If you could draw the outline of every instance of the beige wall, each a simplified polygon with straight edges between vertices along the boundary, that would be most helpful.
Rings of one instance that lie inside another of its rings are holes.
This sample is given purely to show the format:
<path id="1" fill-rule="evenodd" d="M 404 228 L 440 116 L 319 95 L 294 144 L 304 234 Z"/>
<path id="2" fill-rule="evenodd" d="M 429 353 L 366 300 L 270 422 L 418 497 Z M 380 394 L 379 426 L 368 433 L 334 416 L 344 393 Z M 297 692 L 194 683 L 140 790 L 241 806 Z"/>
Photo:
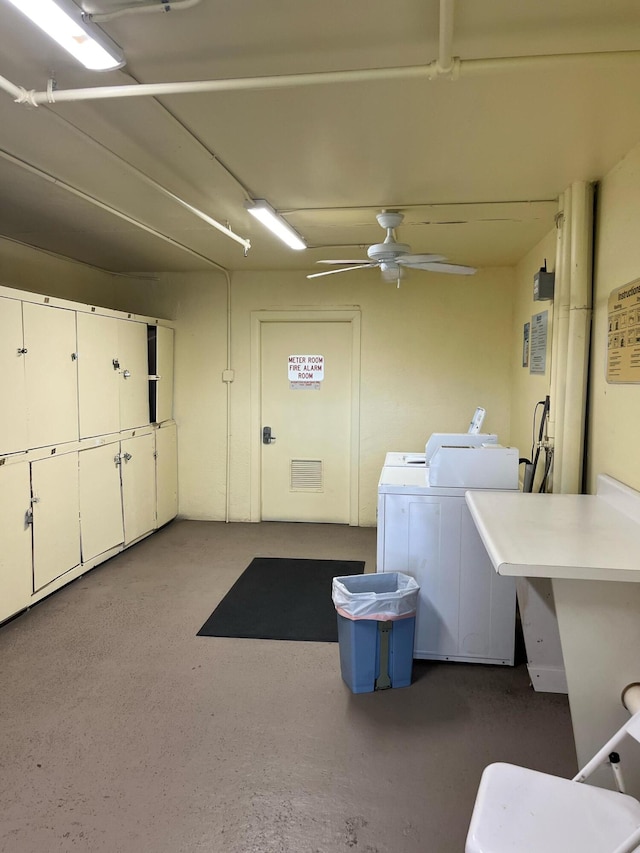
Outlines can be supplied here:
<path id="1" fill-rule="evenodd" d="M 24 290 L 82 302 L 93 303 L 112 308 L 120 307 L 113 304 L 113 288 L 114 276 L 79 263 L 69 261 L 42 251 L 38 251 L 15 242 L 0 238 L 0 284 Z"/>
<path id="2" fill-rule="evenodd" d="M 553 301 L 533 301 L 533 277 L 547 259 L 547 270 L 555 269 L 556 233 L 554 229 L 519 262 L 516 268 L 516 286 L 514 296 L 513 331 L 512 347 L 510 353 L 511 383 L 511 428 L 510 443 L 519 449 L 521 457 L 529 458 L 531 454 L 533 417 L 536 403 L 544 400 L 549 391 L 552 351 L 551 342 L 553 330 Z M 531 322 L 532 315 L 548 310 L 548 332 L 545 375 L 531 374 L 529 368 L 522 365 L 524 323 Z M 536 488 L 540 481 L 545 458 L 541 454 L 536 481 Z M 541 415 L 540 408 L 536 420 L 536 439 Z M 519 475 L 524 473 L 522 468 Z"/>
<path id="3" fill-rule="evenodd" d="M 638 449 L 638 436 L 640 428 L 640 385 L 607 384 L 605 380 L 607 329 L 607 304 L 609 295 L 612 290 L 640 277 L 640 242 L 638 238 L 638 227 L 640 216 L 640 146 L 636 146 L 602 181 L 599 192 L 595 248 L 595 267 L 594 320 L 593 324 L 587 466 L 589 491 L 595 492 L 597 473 L 607 473 L 636 489 L 640 489 L 640 453 Z"/>
<path id="4" fill-rule="evenodd" d="M 251 485 L 249 459 L 251 440 L 250 380 L 251 376 L 250 325 L 252 310 L 343 307 L 359 306 L 361 313 L 360 468 L 360 525 L 375 525 L 378 477 L 387 450 L 421 450 L 430 433 L 437 430 L 465 430 L 476 405 L 484 405 L 488 412 L 486 426 L 508 438 L 510 423 L 509 361 L 511 326 L 513 272 L 509 269 L 484 270 L 472 279 L 415 273 L 400 289 L 381 281 L 374 271 L 359 272 L 312 283 L 301 273 L 247 273 L 234 275 L 232 286 L 232 363 L 236 372 L 231 391 L 231 518 L 248 520 Z"/>
<path id="5" fill-rule="evenodd" d="M 251 312 L 257 310 L 359 306 L 362 318 L 360 414 L 360 525 L 375 525 L 377 480 L 387 450 L 421 450 L 431 431 L 464 431 L 477 404 L 487 408 L 486 430 L 496 431 L 506 443 L 510 437 L 510 379 L 514 352 L 512 311 L 514 274 L 512 269 L 481 270 L 474 278 L 414 274 L 399 288 L 381 281 L 375 272 L 360 272 L 311 284 L 301 272 L 235 274 L 231 284 L 231 362 L 236 376 L 230 388 L 230 520 L 249 520 L 252 483 L 250 462 L 251 434 Z M 179 428 L 180 515 L 203 519 L 224 520 L 226 509 L 226 479 L 227 389 L 221 374 L 226 366 L 227 282 L 222 273 L 160 274 L 155 282 L 116 277 L 22 248 L 16 253 L 14 244 L 0 243 L 0 267 L 6 285 L 173 320 L 176 328 L 175 415 Z"/>

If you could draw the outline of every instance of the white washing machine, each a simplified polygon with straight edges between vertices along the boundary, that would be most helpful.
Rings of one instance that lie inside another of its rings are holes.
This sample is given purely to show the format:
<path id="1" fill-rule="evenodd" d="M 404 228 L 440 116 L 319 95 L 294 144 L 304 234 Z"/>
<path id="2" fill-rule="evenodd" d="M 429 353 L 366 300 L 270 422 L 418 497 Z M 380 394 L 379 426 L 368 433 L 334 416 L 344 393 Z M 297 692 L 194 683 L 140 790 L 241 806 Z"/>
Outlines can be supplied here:
<path id="1" fill-rule="evenodd" d="M 424 471 L 425 463 L 425 453 L 415 452 L 417 453 L 391 452 L 387 452 L 385 459 L 384 467 L 421 467 Z"/>
<path id="2" fill-rule="evenodd" d="M 493 567 L 465 503 L 464 494 L 469 488 L 518 489 L 518 450 L 494 446 L 441 446 L 435 451 L 429 466 L 385 465 L 379 481 L 378 496 L 377 571 L 400 571 L 415 577 L 420 586 L 414 649 L 414 658 L 514 665 L 516 594 L 514 578 L 499 576 Z"/>

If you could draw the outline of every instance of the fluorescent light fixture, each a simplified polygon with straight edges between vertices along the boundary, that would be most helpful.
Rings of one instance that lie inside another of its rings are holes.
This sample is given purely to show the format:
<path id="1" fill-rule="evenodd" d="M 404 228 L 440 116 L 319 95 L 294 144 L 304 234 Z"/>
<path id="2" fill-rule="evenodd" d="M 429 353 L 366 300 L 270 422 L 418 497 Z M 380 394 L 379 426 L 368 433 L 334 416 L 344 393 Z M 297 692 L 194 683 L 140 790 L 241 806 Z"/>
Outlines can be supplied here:
<path id="1" fill-rule="evenodd" d="M 252 202 L 247 202 L 247 209 L 249 213 L 257 219 L 274 234 L 292 249 L 299 250 L 305 249 L 306 245 L 302 239 L 292 227 L 263 199 L 257 199 Z"/>
<path id="2" fill-rule="evenodd" d="M 125 63 L 124 56 L 118 47 L 105 33 L 82 20 L 82 10 L 70 0 L 9 0 L 13 5 L 78 60 L 87 68 L 93 70 L 110 70 L 122 67 Z"/>

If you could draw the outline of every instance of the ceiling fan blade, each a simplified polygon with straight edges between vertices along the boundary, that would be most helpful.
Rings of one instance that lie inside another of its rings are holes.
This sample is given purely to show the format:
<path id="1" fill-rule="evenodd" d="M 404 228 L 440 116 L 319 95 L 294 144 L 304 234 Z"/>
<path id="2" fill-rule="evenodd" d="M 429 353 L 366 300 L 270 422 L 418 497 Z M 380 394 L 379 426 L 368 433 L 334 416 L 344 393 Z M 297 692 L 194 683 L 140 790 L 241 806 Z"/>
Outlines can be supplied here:
<path id="1" fill-rule="evenodd" d="M 477 272 L 476 268 L 460 265 L 446 263 L 431 262 L 425 263 L 410 265 L 410 267 L 434 272 L 464 275 L 471 275 Z"/>
<path id="2" fill-rule="evenodd" d="M 427 263 L 443 261 L 447 258 L 444 256 L 437 254 L 405 254 L 396 258 L 396 263 L 402 264 L 406 266 L 411 266 L 423 263 Z"/>
<path id="3" fill-rule="evenodd" d="M 370 264 L 370 261 L 367 259 L 328 259 L 330 260 L 325 259 L 316 261 L 317 264 L 345 264 L 349 265 L 360 264 Z"/>
<path id="4" fill-rule="evenodd" d="M 320 277 L 353 270 L 367 268 L 372 268 L 378 265 L 375 264 L 366 263 L 368 264 L 362 264 L 355 266 L 345 267 L 338 269 L 329 270 L 317 273 L 307 275 L 306 277 L 309 279 Z"/>

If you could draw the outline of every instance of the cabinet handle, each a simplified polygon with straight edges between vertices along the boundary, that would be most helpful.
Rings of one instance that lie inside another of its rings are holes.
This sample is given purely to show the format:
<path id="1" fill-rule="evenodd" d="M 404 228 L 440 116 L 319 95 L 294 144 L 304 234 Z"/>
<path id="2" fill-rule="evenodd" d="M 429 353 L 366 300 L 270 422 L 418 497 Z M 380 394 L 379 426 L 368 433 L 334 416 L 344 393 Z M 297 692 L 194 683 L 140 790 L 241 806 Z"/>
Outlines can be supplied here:
<path id="1" fill-rule="evenodd" d="M 114 462 L 115 466 L 120 466 L 121 464 L 121 456 L 120 454 L 116 454 L 114 457 Z"/>
<path id="2" fill-rule="evenodd" d="M 126 463 L 132 459 L 132 455 L 127 452 L 124 453 L 124 459 Z"/>
<path id="3" fill-rule="evenodd" d="M 36 495 L 34 495 L 31 499 L 31 505 L 36 504 L 40 502 L 40 498 Z"/>
<path id="4" fill-rule="evenodd" d="M 115 370 L 119 370 L 120 368 L 120 364 L 118 359 L 117 358 L 113 358 L 112 361 L 113 369 Z"/>
<path id="5" fill-rule="evenodd" d="M 130 371 L 126 369 L 123 372 L 123 377 L 124 379 L 128 379 L 131 375 Z"/>
<path id="6" fill-rule="evenodd" d="M 71 359 L 72 361 L 76 361 L 78 358 L 78 353 L 76 352 L 72 352 L 71 355 Z"/>
<path id="7" fill-rule="evenodd" d="M 33 525 L 33 512 L 32 508 L 30 508 L 26 511 L 25 516 L 25 528 L 30 525 Z"/>
<path id="8" fill-rule="evenodd" d="M 17 350 L 17 354 L 20 355 L 27 354 L 28 351 L 27 348 L 22 347 L 24 348 L 18 348 Z"/>

